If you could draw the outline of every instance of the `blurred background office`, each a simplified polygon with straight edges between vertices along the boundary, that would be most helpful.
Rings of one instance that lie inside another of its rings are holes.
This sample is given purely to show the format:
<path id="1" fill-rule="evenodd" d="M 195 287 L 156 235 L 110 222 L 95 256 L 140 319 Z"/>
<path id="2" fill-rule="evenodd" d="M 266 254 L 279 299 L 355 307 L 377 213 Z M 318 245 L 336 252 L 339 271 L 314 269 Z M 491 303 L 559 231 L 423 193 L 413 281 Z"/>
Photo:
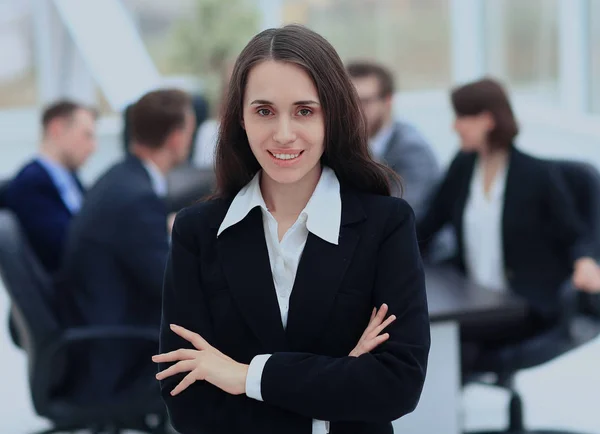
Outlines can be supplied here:
<path id="1" fill-rule="evenodd" d="M 207 193 L 221 105 L 232 62 L 249 39 L 261 29 L 294 22 L 304 24 L 328 38 L 345 62 L 368 60 L 383 64 L 392 72 L 396 87 L 392 98 L 394 118 L 413 126 L 433 152 L 440 168 L 445 169 L 460 145 L 453 129 L 454 116 L 449 97 L 452 87 L 490 75 L 501 81 L 508 88 L 521 131 L 516 143 L 521 150 L 542 158 L 580 160 L 600 168 L 600 0 L 45 0 L 0 0 L 0 182 L 10 181 L 25 164 L 37 155 L 43 134 L 42 110 L 59 100 L 71 100 L 96 110 L 96 149 L 78 171 L 78 178 L 87 188 L 128 153 L 127 110 L 145 93 L 160 88 L 180 88 L 190 94 L 197 124 L 187 163 L 168 175 L 168 183 L 173 192 L 168 213 Z M 556 359 L 518 374 L 516 382 L 527 403 L 527 423 L 600 434 L 598 403 L 600 395 L 600 341 L 598 337 Z M 0 281 L 0 343 L 2 375 L 0 433 L 28 433 L 49 427 L 48 421 L 37 414 L 31 395 L 29 354 L 14 344 L 7 326 L 11 302 Z M 460 408 L 465 428 L 501 427 L 508 422 L 504 408 L 509 398 L 504 391 L 470 385 L 464 389 Z"/>

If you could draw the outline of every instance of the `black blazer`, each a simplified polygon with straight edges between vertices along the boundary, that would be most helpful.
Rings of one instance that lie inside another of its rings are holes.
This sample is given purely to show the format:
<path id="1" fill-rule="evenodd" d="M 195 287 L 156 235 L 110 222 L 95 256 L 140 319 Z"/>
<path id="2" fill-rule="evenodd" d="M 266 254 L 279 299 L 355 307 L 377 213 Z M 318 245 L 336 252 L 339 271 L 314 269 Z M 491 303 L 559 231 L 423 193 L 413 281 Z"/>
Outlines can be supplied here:
<path id="1" fill-rule="evenodd" d="M 160 350 L 164 352 L 191 346 L 168 329 L 172 322 L 199 333 L 218 349 L 239 362 L 247 364 L 258 354 L 272 354 L 263 371 L 261 386 L 264 403 L 244 396 L 232 396 L 205 382 L 197 382 L 178 397 L 168 395 L 183 376 L 177 376 L 161 382 L 162 393 L 174 427 L 183 434 L 200 433 L 215 434 L 220 433 L 311 434 L 312 418 L 331 421 L 331 433 L 383 434 L 393 432 L 390 422 L 412 411 L 418 402 L 424 381 L 430 340 L 424 276 L 416 239 L 413 213 L 407 202 L 395 198 L 346 192 L 342 196 L 342 221 L 339 246 L 332 245 L 309 233 L 294 285 L 287 328 L 282 327 L 265 241 L 260 208 L 255 208 L 244 220 L 215 237 L 231 202 L 219 200 L 198 204 L 179 213 L 174 228 L 164 287 Z M 372 308 L 386 302 L 398 319 L 389 327 L 390 339 L 374 351 L 358 358 L 348 357 L 367 325 Z"/>
<path id="2" fill-rule="evenodd" d="M 584 256 L 592 256 L 594 249 L 593 244 L 587 236 L 587 229 L 577 213 L 574 201 L 560 173 L 554 164 L 526 154 L 513 147 L 510 154 L 506 181 L 502 222 L 503 255 L 506 277 L 511 289 L 525 298 L 536 313 L 551 318 L 559 311 L 559 290 L 562 283 L 571 276 L 574 260 Z M 446 223 L 451 223 L 456 232 L 458 244 L 457 255 L 452 261 L 461 271 L 465 272 L 463 220 L 463 215 L 477 158 L 477 154 L 459 152 L 454 159 L 436 193 L 427 214 L 416 224 L 422 251 L 426 250 L 433 235 Z"/>
<path id="3" fill-rule="evenodd" d="M 130 156 L 104 173 L 89 191 L 83 206 L 73 221 L 67 244 L 64 267 L 59 284 L 63 293 L 63 314 L 66 322 L 72 325 L 130 325 L 155 327 L 158 335 L 161 312 L 162 282 L 168 253 L 167 214 L 165 202 L 154 193 L 150 177 L 140 161 L 136 157 Z M 94 399 L 112 396 L 127 380 L 127 369 L 133 369 L 132 379 L 142 363 L 149 370 L 151 362 L 149 358 L 158 348 L 142 348 L 138 351 L 128 344 L 99 344 L 89 351 L 90 377 L 83 382 Z"/>
<path id="4" fill-rule="evenodd" d="M 24 232 L 33 250 L 47 272 L 52 274 L 58 271 L 62 263 L 64 246 L 73 215 L 71 211 L 65 204 L 58 189 L 50 175 L 43 166 L 37 160 L 33 160 L 24 166 L 6 188 L 3 199 L 6 206 L 15 213 Z M 83 195 L 84 188 L 74 172 L 73 178 Z"/>

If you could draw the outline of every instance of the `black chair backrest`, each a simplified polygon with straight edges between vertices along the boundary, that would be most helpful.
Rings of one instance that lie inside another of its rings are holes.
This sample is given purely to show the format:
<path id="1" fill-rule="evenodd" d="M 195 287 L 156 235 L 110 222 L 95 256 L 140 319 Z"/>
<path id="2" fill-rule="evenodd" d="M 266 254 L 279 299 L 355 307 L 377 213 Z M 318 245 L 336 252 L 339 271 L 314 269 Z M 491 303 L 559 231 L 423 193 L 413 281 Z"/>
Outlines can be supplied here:
<path id="1" fill-rule="evenodd" d="M 564 160 L 559 160 L 555 162 L 558 166 L 575 200 L 576 206 L 580 214 L 590 229 L 596 245 L 600 251 L 600 173 L 594 166 L 588 163 L 584 162 Z"/>
<path id="2" fill-rule="evenodd" d="M 555 161 L 565 180 L 575 200 L 576 207 L 590 230 L 596 247 L 597 260 L 600 260 L 600 172 L 591 164 L 584 162 L 564 160 Z M 579 305 L 579 311 L 600 319 L 600 294 L 590 294 L 581 292 L 578 293 Z"/>
<path id="3" fill-rule="evenodd" d="M 50 300 L 53 288 L 50 276 L 45 271 L 32 251 L 23 235 L 17 219 L 12 212 L 6 209 L 0 209 L 0 275 L 7 291 L 11 302 L 13 319 L 23 348 L 29 355 L 30 361 L 35 359 L 35 352 L 42 344 L 60 332 L 60 326 Z"/>
<path id="4" fill-rule="evenodd" d="M 168 194 L 167 199 L 169 211 L 175 212 L 195 202 L 212 193 L 215 185 L 215 174 L 212 168 L 201 169 L 190 164 L 184 164 L 170 172 L 168 176 Z"/>
<path id="5" fill-rule="evenodd" d="M 10 181 L 8 180 L 0 180 L 0 209 L 2 209 L 6 207 L 5 200 L 5 193 Z"/>

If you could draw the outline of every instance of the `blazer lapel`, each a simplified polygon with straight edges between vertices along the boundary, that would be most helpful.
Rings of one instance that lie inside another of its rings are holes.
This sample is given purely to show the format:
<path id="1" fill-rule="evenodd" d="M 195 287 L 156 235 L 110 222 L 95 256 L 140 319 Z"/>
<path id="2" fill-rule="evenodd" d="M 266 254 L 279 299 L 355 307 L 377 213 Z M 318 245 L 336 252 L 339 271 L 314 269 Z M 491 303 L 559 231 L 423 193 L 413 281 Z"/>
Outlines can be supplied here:
<path id="1" fill-rule="evenodd" d="M 468 159 L 465 163 L 464 170 L 461 176 L 460 182 L 456 183 L 459 190 L 456 195 L 452 219 L 454 223 L 456 234 L 458 253 L 457 251 L 458 265 L 459 267 L 464 270 L 464 237 L 463 218 L 467 200 L 470 194 L 471 185 L 475 167 L 477 161 L 477 157 L 475 153 L 469 155 Z"/>
<path id="2" fill-rule="evenodd" d="M 73 214 L 69 208 L 63 199 L 59 186 L 56 185 L 53 178 L 44 166 L 40 163 L 36 161 L 36 163 L 41 172 L 40 172 L 52 190 L 56 197 L 60 202 L 66 211 L 70 214 Z"/>
<path id="3" fill-rule="evenodd" d="M 223 232 L 217 240 L 219 258 L 231 292 L 240 311 L 249 325 L 263 345 L 266 352 L 284 351 L 286 347 L 285 335 L 281 319 L 277 297 L 272 276 L 264 232 L 260 207 L 251 211 L 245 219 Z"/>
<path id="4" fill-rule="evenodd" d="M 510 250 L 511 239 L 509 239 L 511 231 L 506 228 L 516 219 L 520 219 L 519 214 L 522 209 L 521 203 L 522 191 L 528 187 L 523 184 L 523 177 L 520 175 L 521 169 L 522 154 L 517 149 L 513 147 L 509 157 L 504 194 L 504 200 L 502 214 L 502 230 L 503 250 L 505 266 L 511 262 L 507 254 Z"/>
<path id="5" fill-rule="evenodd" d="M 310 345 L 319 335 L 327 319 L 344 276 L 352 258 L 360 236 L 358 228 L 353 224 L 365 219 L 364 212 L 358 199 L 354 194 L 342 194 L 342 218 L 338 245 L 331 244 L 310 233 L 297 271 L 290 302 L 286 334 L 290 348 L 296 351 L 309 351 Z"/>

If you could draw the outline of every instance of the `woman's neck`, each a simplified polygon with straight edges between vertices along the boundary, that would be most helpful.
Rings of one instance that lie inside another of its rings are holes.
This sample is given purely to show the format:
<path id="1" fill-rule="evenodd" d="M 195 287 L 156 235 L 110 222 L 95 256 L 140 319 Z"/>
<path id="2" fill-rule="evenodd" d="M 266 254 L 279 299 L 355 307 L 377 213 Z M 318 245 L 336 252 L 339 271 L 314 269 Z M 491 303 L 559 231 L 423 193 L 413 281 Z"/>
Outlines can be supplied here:
<path id="1" fill-rule="evenodd" d="M 483 173 L 483 184 L 484 192 L 487 197 L 490 193 L 493 185 L 498 173 L 506 166 L 509 152 L 505 149 L 492 151 L 482 152 L 479 153 L 480 163 Z"/>
<path id="2" fill-rule="evenodd" d="M 290 184 L 284 184 L 276 182 L 263 171 L 261 175 L 260 185 L 262 194 L 267 207 L 277 220 L 295 220 L 306 206 L 312 195 L 317 185 L 321 175 L 321 168 L 317 167 L 308 173 L 300 181 Z"/>
<path id="3" fill-rule="evenodd" d="M 479 154 L 480 163 L 483 167 L 488 168 L 497 168 L 502 166 L 507 162 L 509 152 L 505 149 L 495 150 L 489 150 L 489 146 L 486 146 L 483 151 L 480 151 Z"/>

